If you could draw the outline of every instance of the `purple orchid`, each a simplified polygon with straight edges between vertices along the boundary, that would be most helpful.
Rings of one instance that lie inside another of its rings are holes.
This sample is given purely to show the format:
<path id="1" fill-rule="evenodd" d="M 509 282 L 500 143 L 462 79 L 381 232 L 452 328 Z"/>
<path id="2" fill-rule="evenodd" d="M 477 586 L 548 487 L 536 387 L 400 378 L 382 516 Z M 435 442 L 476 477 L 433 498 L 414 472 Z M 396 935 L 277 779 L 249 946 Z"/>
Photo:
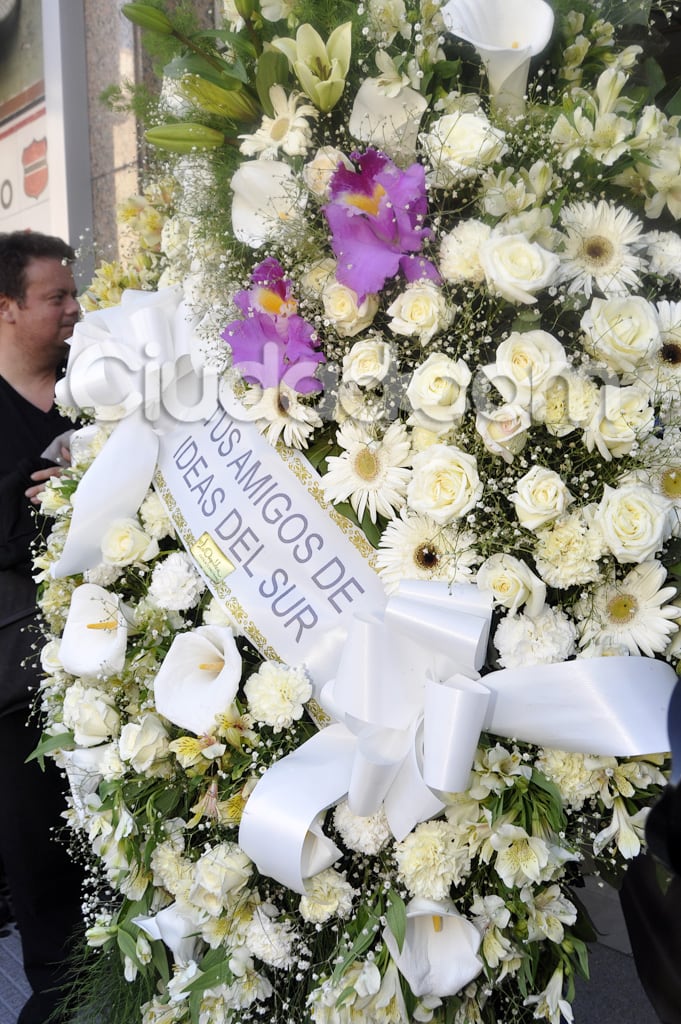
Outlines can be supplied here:
<path id="1" fill-rule="evenodd" d="M 409 282 L 426 277 L 439 283 L 440 277 L 431 261 L 420 255 L 424 241 L 432 236 L 430 229 L 424 226 L 427 209 L 424 168 L 416 162 L 403 172 L 381 151 L 370 149 L 363 154 L 352 153 L 358 170 L 347 169 L 342 163 L 334 173 L 330 186 L 331 201 L 323 208 L 332 234 L 332 247 L 338 261 L 336 275 L 339 281 L 356 292 L 361 302 L 367 293 L 379 293 L 388 278 L 395 276 L 401 268 Z"/>
<path id="2" fill-rule="evenodd" d="M 285 275 L 280 263 L 273 257 L 268 257 L 256 266 L 251 275 L 252 288 L 238 291 L 234 297 L 235 304 L 245 316 L 253 312 L 260 312 L 273 316 L 288 316 L 296 312 L 297 303 L 292 294 L 292 283 Z"/>
<path id="3" fill-rule="evenodd" d="M 278 387 L 281 381 L 302 395 L 322 390 L 322 384 L 314 375 L 318 365 L 326 360 L 318 348 L 319 342 L 312 326 L 295 312 L 297 305 L 291 291 L 291 282 L 285 278 L 283 270 L 276 259 L 268 258 L 256 266 L 251 277 L 253 288 L 238 292 L 234 301 L 246 318 L 233 321 L 227 325 L 221 336 L 231 346 L 233 362 L 247 382 L 260 384 L 264 388 Z"/>

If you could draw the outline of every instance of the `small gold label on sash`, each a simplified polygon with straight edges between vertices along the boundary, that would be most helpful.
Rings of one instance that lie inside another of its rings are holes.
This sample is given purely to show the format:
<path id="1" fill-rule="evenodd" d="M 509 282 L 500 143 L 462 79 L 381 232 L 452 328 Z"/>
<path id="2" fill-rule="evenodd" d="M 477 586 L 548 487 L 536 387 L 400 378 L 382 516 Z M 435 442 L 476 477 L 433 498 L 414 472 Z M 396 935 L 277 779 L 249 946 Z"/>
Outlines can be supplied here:
<path id="1" fill-rule="evenodd" d="M 211 582 L 218 584 L 234 571 L 236 567 L 215 542 L 208 532 L 204 532 L 195 543 L 191 546 L 190 551 L 197 564 Z"/>

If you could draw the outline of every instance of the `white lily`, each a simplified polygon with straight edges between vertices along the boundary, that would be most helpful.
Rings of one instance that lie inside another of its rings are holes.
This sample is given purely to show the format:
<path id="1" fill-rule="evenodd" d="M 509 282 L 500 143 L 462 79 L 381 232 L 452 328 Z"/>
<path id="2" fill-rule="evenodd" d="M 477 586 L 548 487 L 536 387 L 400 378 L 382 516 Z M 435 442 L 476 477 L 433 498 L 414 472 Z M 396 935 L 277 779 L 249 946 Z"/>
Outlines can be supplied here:
<path id="1" fill-rule="evenodd" d="M 512 114 L 524 111 L 524 99 L 531 58 L 542 52 L 550 40 L 554 22 L 553 9 L 543 0 L 447 0 L 442 9 L 442 15 L 448 31 L 472 44 L 486 67 L 490 97 L 493 105 Z"/>
<path id="2" fill-rule="evenodd" d="M 419 898 L 411 900 L 406 909 L 407 923 L 405 939 L 401 951 L 391 929 L 385 928 L 384 940 L 399 970 L 407 981 L 414 995 L 443 997 L 455 995 L 481 972 L 483 964 L 477 953 L 481 940 L 480 933 L 474 924 L 458 913 L 450 900 L 437 901 Z"/>
<path id="3" fill-rule="evenodd" d="M 236 695 L 241 677 L 241 657 L 237 649 L 232 631 L 229 627 L 203 626 L 192 631 L 178 634 L 173 641 L 154 682 L 154 695 L 157 711 L 175 725 L 193 732 L 198 736 L 209 734 L 215 723 L 216 716 L 230 707 Z"/>
<path id="4" fill-rule="evenodd" d="M 305 207 L 305 197 L 290 166 L 280 161 L 262 159 L 242 163 L 232 176 L 231 187 L 234 193 L 232 204 L 232 225 L 236 239 L 256 249 L 278 235 L 283 225 L 297 216 Z"/>
<path id="5" fill-rule="evenodd" d="M 121 671 L 124 665 L 127 639 L 127 623 L 118 597 L 100 586 L 85 583 L 73 591 L 59 651 L 59 658 L 64 670 L 73 675 L 89 678 L 107 678 Z"/>
<path id="6" fill-rule="evenodd" d="M 299 27 L 295 39 L 278 37 L 272 41 L 273 48 L 286 56 L 304 92 L 322 112 L 327 112 L 334 107 L 342 95 L 350 63 L 352 27 L 351 21 L 335 27 L 326 43 L 311 25 L 306 23 Z"/>

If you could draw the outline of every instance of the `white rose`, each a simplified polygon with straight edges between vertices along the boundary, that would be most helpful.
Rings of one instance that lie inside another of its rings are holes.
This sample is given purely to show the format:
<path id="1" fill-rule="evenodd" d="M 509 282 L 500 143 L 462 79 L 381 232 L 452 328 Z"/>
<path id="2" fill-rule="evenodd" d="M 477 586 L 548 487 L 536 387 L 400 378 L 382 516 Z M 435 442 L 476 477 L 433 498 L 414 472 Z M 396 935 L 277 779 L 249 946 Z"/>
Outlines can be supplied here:
<path id="1" fill-rule="evenodd" d="M 597 509 L 595 518 L 604 540 L 605 545 L 620 563 L 641 562 L 653 557 L 669 537 L 671 532 L 669 504 L 665 499 L 644 485 L 633 483 L 615 489 L 605 485 L 603 497 Z"/>
<path id="2" fill-rule="evenodd" d="M 555 279 L 560 262 L 559 257 L 543 248 L 535 242 L 531 242 L 522 234 L 505 235 L 493 233 L 489 240 L 482 245 L 480 252 L 480 261 L 484 271 L 487 283 L 490 289 L 509 301 L 516 303 L 532 304 L 536 302 L 536 293 L 550 286 Z"/>
<path id="3" fill-rule="evenodd" d="M 67 689 L 63 704 L 63 721 L 65 726 L 74 733 L 75 742 L 80 746 L 87 747 L 95 746 L 105 741 L 118 733 L 120 720 L 111 696 L 98 688 L 85 686 L 76 682 Z"/>
<path id="4" fill-rule="evenodd" d="M 390 330 L 399 335 L 418 338 L 422 345 L 426 345 L 436 334 L 452 322 L 453 314 L 441 289 L 431 281 L 419 281 L 408 285 L 405 291 L 395 299 L 386 312 L 392 319 L 389 324 Z"/>
<path id="5" fill-rule="evenodd" d="M 147 773 L 155 762 L 161 761 L 168 752 L 168 734 L 160 719 L 154 713 L 146 713 L 140 722 L 127 722 L 121 730 L 119 741 L 119 753 L 122 760 L 129 762 L 134 770 L 140 774 Z"/>
<path id="6" fill-rule="evenodd" d="M 596 447 L 604 458 L 609 461 L 614 457 L 620 458 L 632 451 L 633 447 L 651 433 L 655 424 L 655 413 L 649 401 L 649 392 L 645 386 L 634 385 L 627 387 L 619 387 L 607 385 L 601 389 L 601 400 L 584 432 L 584 440 L 589 451 Z"/>
<path id="7" fill-rule="evenodd" d="M 331 146 L 323 146 L 318 149 L 313 159 L 305 164 L 302 171 L 302 177 L 309 190 L 320 199 L 324 199 L 328 197 L 330 182 L 339 165 L 343 164 L 348 170 L 352 169 L 352 165 L 349 159 L 339 150 Z"/>
<path id="8" fill-rule="evenodd" d="M 606 363 L 616 373 L 630 373 L 649 359 L 661 346 L 660 329 L 655 307 L 640 295 L 605 299 L 596 297 L 582 318 L 581 325 L 584 332 L 584 347 L 590 354 Z"/>
<path id="9" fill-rule="evenodd" d="M 325 257 L 313 263 L 303 275 L 301 279 L 301 287 L 304 292 L 317 299 L 321 299 L 324 288 L 330 283 L 335 280 L 335 275 L 337 266 L 337 262 L 331 257 Z"/>
<path id="10" fill-rule="evenodd" d="M 342 380 L 347 383 L 353 383 L 361 387 L 373 388 L 385 378 L 389 369 L 391 360 L 391 347 L 379 338 L 355 342 L 350 352 L 343 357 L 343 369 Z"/>
<path id="11" fill-rule="evenodd" d="M 462 359 L 455 361 L 443 353 L 434 351 L 414 372 L 407 388 L 407 396 L 414 412 L 409 421 L 413 425 L 423 427 L 431 431 L 443 433 L 461 421 L 466 407 L 466 391 L 471 379 L 471 371 Z"/>
<path id="12" fill-rule="evenodd" d="M 544 395 L 549 385 L 568 368 L 568 359 L 563 345 L 548 332 L 541 330 L 532 330 L 525 332 L 513 332 L 497 347 L 495 363 L 483 367 L 483 373 L 497 389 L 507 403 L 519 403 L 537 415 L 541 412 L 544 402 Z"/>
<path id="13" fill-rule="evenodd" d="M 321 296 L 325 314 L 331 322 L 337 333 L 342 337 L 352 337 L 359 333 L 371 324 L 378 309 L 378 297 L 374 294 L 367 294 L 362 302 L 358 304 L 358 297 L 356 292 L 334 279 L 328 282 L 324 287 Z"/>
<path id="14" fill-rule="evenodd" d="M 506 608 L 513 614 L 525 603 L 529 614 L 535 616 L 543 606 L 546 595 L 546 586 L 529 568 L 525 562 L 509 554 L 499 553 L 488 557 L 477 570 L 477 585 L 480 590 L 490 592 L 496 603 Z"/>
<path id="15" fill-rule="evenodd" d="M 142 529 L 137 520 L 125 518 L 116 520 L 107 528 L 101 541 L 102 558 L 105 563 L 112 565 L 124 566 L 140 561 L 144 562 L 156 556 L 159 550 L 157 542 L 146 533 Z"/>
<path id="16" fill-rule="evenodd" d="M 429 516 L 437 523 L 446 524 L 462 517 L 472 509 L 482 495 L 483 485 L 479 477 L 475 458 L 454 446 L 436 444 L 417 454 L 413 460 L 413 473 L 407 491 L 408 504 L 413 510 Z"/>
<path id="17" fill-rule="evenodd" d="M 356 94 L 348 126 L 351 135 L 365 144 L 379 148 L 393 158 L 400 157 L 404 164 L 414 157 L 418 139 L 418 131 L 421 119 L 428 106 L 426 98 L 407 84 L 402 85 L 395 95 L 382 78 L 364 80 Z"/>
<path id="18" fill-rule="evenodd" d="M 493 454 L 501 456 L 506 463 L 511 463 L 515 455 L 519 453 L 525 445 L 530 424 L 530 415 L 523 406 L 513 403 L 509 403 L 486 412 L 479 412 L 476 417 L 475 425 L 486 449 Z"/>
<path id="19" fill-rule="evenodd" d="M 442 117 L 432 124 L 429 132 L 421 134 L 420 139 L 431 169 L 429 180 L 437 187 L 453 187 L 463 179 L 475 177 L 486 167 L 496 161 L 507 151 L 504 132 L 492 126 L 483 112 L 455 112 Z"/>
<path id="20" fill-rule="evenodd" d="M 252 862 L 236 843 L 224 842 L 215 846 L 202 856 L 194 865 L 193 882 L 189 895 L 191 903 L 217 917 L 227 904 L 230 894 L 237 893 L 247 884 L 252 872 Z"/>
<path id="21" fill-rule="evenodd" d="M 518 480 L 515 493 L 511 494 L 509 500 L 514 503 L 518 520 L 526 529 L 535 530 L 559 517 L 566 509 L 573 497 L 559 474 L 554 471 L 536 464 L 531 470 Z"/>

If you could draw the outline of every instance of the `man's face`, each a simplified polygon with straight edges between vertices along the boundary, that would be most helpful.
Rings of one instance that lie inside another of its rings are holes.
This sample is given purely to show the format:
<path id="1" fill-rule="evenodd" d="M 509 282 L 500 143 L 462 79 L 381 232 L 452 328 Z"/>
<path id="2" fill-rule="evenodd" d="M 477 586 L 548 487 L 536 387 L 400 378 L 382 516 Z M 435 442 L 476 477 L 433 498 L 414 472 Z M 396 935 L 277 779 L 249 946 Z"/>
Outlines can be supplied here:
<path id="1" fill-rule="evenodd" d="M 74 326 L 80 318 L 80 307 L 76 297 L 77 293 L 71 268 L 59 260 L 48 258 L 32 259 L 26 268 L 25 277 L 26 284 L 23 302 L 11 302 L 17 339 L 25 350 L 34 353 L 37 358 L 54 356 L 56 364 L 61 361 L 67 350 L 66 342 L 72 335 Z"/>

